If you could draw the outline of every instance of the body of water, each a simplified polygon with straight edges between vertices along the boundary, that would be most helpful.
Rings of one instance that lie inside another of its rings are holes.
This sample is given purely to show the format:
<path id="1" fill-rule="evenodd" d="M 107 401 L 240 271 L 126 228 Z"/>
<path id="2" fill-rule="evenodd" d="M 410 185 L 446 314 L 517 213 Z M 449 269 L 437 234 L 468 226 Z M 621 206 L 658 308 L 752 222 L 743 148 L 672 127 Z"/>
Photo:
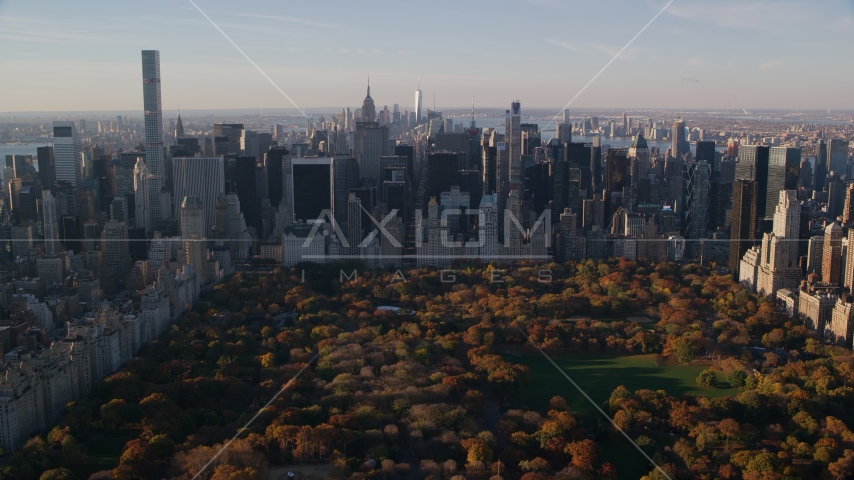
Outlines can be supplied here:
<path id="1" fill-rule="evenodd" d="M 42 143 L 22 144 L 4 144 L 0 143 L 0 161 L 5 162 L 5 155 L 31 155 L 35 158 L 37 155 L 37 148 L 39 147 L 46 146 Z"/>

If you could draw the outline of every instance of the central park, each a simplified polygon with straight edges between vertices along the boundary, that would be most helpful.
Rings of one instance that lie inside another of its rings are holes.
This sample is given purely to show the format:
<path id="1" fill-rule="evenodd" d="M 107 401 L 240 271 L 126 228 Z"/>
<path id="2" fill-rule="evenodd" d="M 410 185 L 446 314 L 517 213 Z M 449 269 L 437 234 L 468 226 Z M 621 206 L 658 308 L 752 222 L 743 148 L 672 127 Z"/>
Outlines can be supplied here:
<path id="1" fill-rule="evenodd" d="M 239 273 L 227 278 L 119 372 L 96 384 L 88 397 L 70 404 L 58 422 L 8 458 L 0 473 L 1 480 L 130 480 L 144 478 L 235 480 L 278 479 L 282 471 L 313 471 L 334 479 L 511 480 L 677 478 L 769 480 L 820 478 L 846 480 L 854 469 L 854 360 L 849 349 L 825 345 L 800 320 L 786 316 L 710 266 L 617 260 L 522 266 L 502 272 L 485 265 L 455 265 L 456 283 L 445 283 L 439 270 L 417 269 L 406 272 L 406 280 L 392 282 L 395 271 L 367 270 L 356 264 L 305 265 L 263 273 Z M 359 277 L 340 280 L 337 272 L 358 269 Z M 537 281 L 541 270 L 551 271 L 551 283 Z"/>

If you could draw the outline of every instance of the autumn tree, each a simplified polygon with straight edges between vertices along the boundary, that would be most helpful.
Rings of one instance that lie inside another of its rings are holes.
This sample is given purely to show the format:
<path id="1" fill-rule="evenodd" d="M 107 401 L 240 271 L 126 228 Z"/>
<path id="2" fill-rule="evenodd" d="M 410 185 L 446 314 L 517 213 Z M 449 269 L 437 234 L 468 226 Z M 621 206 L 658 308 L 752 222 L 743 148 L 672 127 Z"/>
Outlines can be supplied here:
<path id="1" fill-rule="evenodd" d="M 566 452 L 572 456 L 571 463 L 572 466 L 586 472 L 593 472 L 595 463 L 598 455 L 596 443 L 589 439 L 570 443 L 566 447 Z"/>
<path id="2" fill-rule="evenodd" d="M 692 361 L 697 351 L 697 347 L 693 338 L 682 336 L 676 336 L 670 335 L 665 344 L 662 354 L 663 356 L 668 357 L 672 356 L 676 358 L 682 363 L 688 363 Z"/>

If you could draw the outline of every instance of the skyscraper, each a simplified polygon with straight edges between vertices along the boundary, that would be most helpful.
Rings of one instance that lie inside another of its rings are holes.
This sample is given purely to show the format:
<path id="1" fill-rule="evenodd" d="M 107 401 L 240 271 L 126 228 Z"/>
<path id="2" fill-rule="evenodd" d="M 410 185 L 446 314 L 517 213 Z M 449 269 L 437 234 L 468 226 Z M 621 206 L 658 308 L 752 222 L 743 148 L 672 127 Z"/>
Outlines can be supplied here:
<path id="1" fill-rule="evenodd" d="M 498 219 L 498 206 L 496 194 L 492 193 L 483 196 L 479 208 L 479 219 L 478 232 L 480 248 L 479 252 L 481 261 L 485 263 L 495 261 L 498 254 L 498 240 L 499 236 Z"/>
<path id="2" fill-rule="evenodd" d="M 37 147 L 37 157 L 38 163 L 39 177 L 43 190 L 52 187 L 56 182 L 56 167 L 55 162 L 54 147 L 51 146 Z"/>
<path id="3" fill-rule="evenodd" d="M 56 256 L 59 246 L 59 229 L 57 221 L 55 200 L 50 190 L 45 190 L 42 199 L 42 206 L 44 213 L 44 223 L 43 225 L 45 241 L 45 254 L 48 256 Z"/>
<path id="4" fill-rule="evenodd" d="M 496 185 L 496 168 L 498 152 L 496 148 L 492 146 L 484 145 L 482 149 L 482 165 L 481 170 L 483 173 L 483 191 L 484 195 L 494 194 L 497 190 Z"/>
<path id="5" fill-rule="evenodd" d="M 531 163 L 526 165 L 524 169 L 524 201 L 528 203 L 534 213 L 540 214 L 547 208 L 551 197 L 550 192 L 551 188 L 550 169 L 550 163 Z M 580 205 L 572 208 L 580 209 Z M 578 200 L 576 194 L 574 200 Z M 554 209 L 551 214 L 554 216 Z"/>
<path id="6" fill-rule="evenodd" d="M 628 155 L 631 158 L 644 158 L 648 163 L 650 154 L 648 144 L 644 136 L 643 132 L 640 132 L 633 140 L 631 147 L 629 148 Z"/>
<path id="7" fill-rule="evenodd" d="M 556 135 L 559 141 L 563 143 L 570 143 L 572 140 L 572 125 L 569 114 L 569 110 L 564 110 L 564 114 L 562 120 L 558 125 Z"/>
<path id="8" fill-rule="evenodd" d="M 377 120 L 375 103 L 370 94 L 370 86 L 368 81 L 367 94 L 363 102 L 362 109 L 362 122 L 373 122 Z"/>
<path id="9" fill-rule="evenodd" d="M 685 122 L 680 119 L 675 121 L 674 120 L 672 131 L 672 149 L 671 151 L 673 156 L 681 159 L 685 154 L 690 153 L 690 144 L 686 141 L 685 130 Z"/>
<path id="10" fill-rule="evenodd" d="M 568 208 L 569 194 L 569 171 L 571 164 L 566 161 L 566 149 L 569 145 L 562 143 L 557 139 L 551 139 L 548 145 L 547 152 L 550 161 L 548 164 L 550 170 L 549 173 L 552 215 L 553 219 L 559 220 L 562 213 Z"/>
<path id="11" fill-rule="evenodd" d="M 358 255 L 358 247 L 364 238 L 363 226 L 361 221 L 363 216 L 361 200 L 357 197 L 355 193 L 350 193 L 348 197 L 347 208 L 347 239 L 349 246 L 351 255 Z"/>
<path id="12" fill-rule="evenodd" d="M 388 167 L 385 172 L 386 178 L 383 183 L 382 189 L 384 201 L 388 212 L 397 211 L 396 216 L 402 219 L 406 225 L 410 217 L 410 203 L 405 173 L 405 169 L 398 167 Z"/>
<path id="13" fill-rule="evenodd" d="M 390 150 L 389 139 L 389 131 L 387 126 L 381 126 L 375 122 L 357 122 L 355 136 L 354 134 L 355 145 L 354 152 L 360 168 L 360 177 L 363 179 L 372 179 L 374 186 L 379 186 L 382 180 L 381 175 L 380 157 L 388 155 Z"/>
<path id="14" fill-rule="evenodd" d="M 227 194 L 225 200 L 227 205 L 228 227 L 228 236 L 230 247 L 233 252 L 236 259 L 241 260 L 248 258 L 251 242 L 239 197 L 235 194 Z"/>
<path id="15" fill-rule="evenodd" d="M 826 177 L 828 172 L 827 166 L 827 146 L 823 139 L 819 139 L 816 144 L 815 155 L 814 187 L 816 191 L 822 191 L 825 186 Z"/>
<path id="16" fill-rule="evenodd" d="M 336 221 L 342 225 L 347 223 L 348 219 L 348 209 L 347 202 L 349 201 L 350 191 L 359 187 L 359 166 L 355 159 L 347 155 L 337 155 L 332 159 L 333 179 L 333 211 Z"/>
<path id="17" fill-rule="evenodd" d="M 707 161 L 684 164 L 684 182 L 685 210 L 684 236 L 688 239 L 694 239 L 707 238 L 709 198 L 711 167 Z"/>
<path id="18" fill-rule="evenodd" d="M 294 215 L 297 220 L 311 221 L 320 219 L 329 220 L 321 215 L 324 210 L 333 210 L 333 183 L 332 160 L 326 156 L 322 158 L 296 158 L 292 159 L 293 185 L 293 209 Z"/>
<path id="19" fill-rule="evenodd" d="M 261 231 L 261 214 L 260 203 L 257 197 L 258 184 L 257 180 L 256 169 L 257 161 L 255 157 L 247 157 L 241 156 L 235 158 L 234 171 L 234 180 L 230 179 L 232 183 L 231 192 L 236 194 L 239 199 L 241 210 L 244 216 L 247 227 L 254 227 L 259 235 Z"/>
<path id="20" fill-rule="evenodd" d="M 758 189 L 756 198 L 757 208 L 757 222 L 765 217 L 768 200 L 768 177 L 770 150 L 769 146 L 749 145 L 742 145 L 739 150 L 739 155 L 738 162 L 736 166 L 736 179 L 752 179 L 756 180 Z"/>
<path id="21" fill-rule="evenodd" d="M 632 160 L 632 170 L 631 174 L 633 186 L 637 186 L 640 181 L 648 178 L 649 170 L 651 166 L 650 161 L 650 154 L 647 142 L 644 138 L 642 131 L 634 140 L 628 153 L 628 157 Z"/>
<path id="22" fill-rule="evenodd" d="M 412 125 L 412 127 L 421 123 L 422 119 L 422 105 L 423 97 L 422 92 L 420 89 L 420 81 L 418 87 L 415 92 L 415 125 Z"/>
<path id="23" fill-rule="evenodd" d="M 522 152 L 521 113 L 521 105 L 519 101 L 513 101 L 511 105 L 509 120 L 505 125 L 505 140 L 509 145 L 509 157 L 508 161 L 509 171 L 508 176 L 509 184 L 509 188 L 515 190 L 521 187 L 523 173 L 521 156 Z"/>
<path id="24" fill-rule="evenodd" d="M 737 179 L 734 184 L 733 195 L 732 220 L 731 224 L 729 269 L 734 279 L 739 279 L 739 267 L 742 258 L 749 248 L 755 244 L 756 228 L 757 224 L 756 211 L 757 181 L 749 179 Z"/>
<path id="25" fill-rule="evenodd" d="M 797 188 L 778 192 L 778 201 L 775 205 L 774 221 L 773 232 L 775 236 L 787 239 L 786 245 L 781 251 L 781 262 L 788 268 L 798 268 L 798 254 L 797 241 L 799 240 L 801 207 L 797 197 Z"/>
<path id="26" fill-rule="evenodd" d="M 630 187 L 630 165 L 627 155 L 628 153 L 626 149 L 617 149 L 613 148 L 608 151 L 606 160 L 605 191 L 605 224 L 607 225 L 610 219 L 616 212 L 618 207 L 622 207 L 624 204 L 623 193 L 625 188 Z"/>
<path id="27" fill-rule="evenodd" d="M 173 159 L 173 179 L 174 195 L 176 206 L 175 217 L 180 218 L 181 205 L 185 197 L 197 198 L 203 207 L 204 229 L 198 236 L 205 237 L 215 224 L 215 210 L 216 200 L 219 195 L 225 193 L 224 161 L 222 157 L 207 158 L 201 157 L 179 157 Z"/>
<path id="28" fill-rule="evenodd" d="M 282 182 L 283 176 L 283 172 L 284 158 L 290 154 L 287 148 L 276 146 L 267 151 L 265 155 L 264 162 L 267 174 L 267 191 L 270 202 L 273 207 L 279 207 L 283 194 L 283 186 Z"/>
<path id="29" fill-rule="evenodd" d="M 847 184 L 845 200 L 842 217 L 842 225 L 851 225 L 854 221 L 854 183 Z"/>
<path id="30" fill-rule="evenodd" d="M 160 197 L 166 176 L 163 143 L 163 134 L 159 52 L 158 50 L 142 50 L 142 72 L 143 80 L 146 163 L 150 177 L 148 183 L 150 218 L 153 223 L 169 216 L 172 212 L 162 212 Z"/>
<path id="31" fill-rule="evenodd" d="M 827 195 L 827 205 L 826 209 L 827 217 L 830 221 L 836 221 L 840 216 L 844 214 L 844 206 L 846 194 L 846 182 L 835 172 L 831 172 L 831 175 L 826 179 Z"/>
<path id="32" fill-rule="evenodd" d="M 181 236 L 185 239 L 190 239 L 194 237 L 201 239 L 206 237 L 209 230 L 206 226 L 205 221 L 205 213 L 202 202 L 197 196 L 185 196 L 181 202 L 180 207 L 180 220 Z"/>
<path id="33" fill-rule="evenodd" d="M 396 156 L 401 156 L 406 158 L 406 163 L 407 175 L 410 180 L 414 174 L 414 170 L 415 148 L 413 145 L 405 144 L 396 144 L 392 153 Z"/>
<path id="34" fill-rule="evenodd" d="M 797 191 L 793 190 L 779 191 L 779 200 L 775 205 L 773 232 L 764 234 L 760 251 L 760 258 L 757 273 L 757 293 L 774 298 L 781 288 L 797 288 L 801 275 L 801 271 L 797 261 L 798 257 L 798 242 L 800 226 L 800 216 L 801 208 L 797 198 Z"/>
<path id="35" fill-rule="evenodd" d="M 829 163 L 829 171 L 834 171 L 843 175 L 847 175 L 848 151 L 848 144 L 847 140 L 841 139 L 832 139 L 829 144 L 827 152 Z"/>
<path id="36" fill-rule="evenodd" d="M 698 141 L 696 148 L 696 155 L 695 157 L 697 161 L 703 160 L 707 161 L 711 165 L 715 164 L 716 151 L 715 150 L 715 142 L 711 141 Z"/>
<path id="37" fill-rule="evenodd" d="M 451 186 L 459 186 L 459 177 L 458 173 L 461 168 L 461 155 L 454 152 L 433 152 L 428 155 L 427 160 L 427 174 L 426 199 L 434 198 L 438 201 L 441 197 L 442 192 L 450 191 Z"/>
<path id="38" fill-rule="evenodd" d="M 180 111 L 179 111 L 177 120 L 176 122 L 175 131 L 174 136 L 175 134 L 176 139 L 180 139 L 184 138 L 184 130 L 183 123 L 181 118 Z"/>
<path id="39" fill-rule="evenodd" d="M 813 178 L 813 169 L 810 160 L 807 158 L 802 158 L 800 166 L 800 172 L 799 185 L 805 188 L 810 189 L 814 187 Z"/>
<path id="40" fill-rule="evenodd" d="M 767 192 L 765 217 L 769 218 L 775 215 L 776 204 L 782 190 L 797 190 L 798 186 L 801 155 L 801 149 L 785 147 L 770 147 L 767 181 Z"/>
<path id="41" fill-rule="evenodd" d="M 150 217 L 149 200 L 149 190 L 148 183 L 149 177 L 147 167 L 145 162 L 142 158 L 138 158 L 135 166 L 133 175 L 134 181 L 135 209 L 135 227 L 138 229 L 144 229 L 147 235 L 153 232 L 153 224 Z"/>
<path id="42" fill-rule="evenodd" d="M 68 182 L 75 190 L 82 188 L 83 176 L 82 144 L 74 123 L 69 121 L 55 121 L 53 124 L 54 138 L 55 180 Z M 51 185 L 45 185 L 46 188 Z"/>
<path id="43" fill-rule="evenodd" d="M 243 130 L 241 133 L 240 143 L 241 155 L 254 157 L 258 160 L 262 160 L 261 149 L 259 142 L 259 135 L 257 131 L 249 130 Z"/>
<path id="44" fill-rule="evenodd" d="M 104 226 L 104 230 L 106 255 L 106 261 L 107 265 L 116 275 L 119 281 L 123 282 L 132 263 L 132 260 L 129 253 L 128 228 L 124 222 L 109 221 Z"/>
<path id="45" fill-rule="evenodd" d="M 213 132 L 214 136 L 215 155 L 240 154 L 240 144 L 244 128 L 244 124 L 214 124 Z"/>
<path id="46" fill-rule="evenodd" d="M 835 221 L 829 225 L 825 229 L 823 252 L 822 257 L 822 281 L 831 284 L 839 285 L 841 280 L 842 260 L 842 240 L 843 230 Z"/>

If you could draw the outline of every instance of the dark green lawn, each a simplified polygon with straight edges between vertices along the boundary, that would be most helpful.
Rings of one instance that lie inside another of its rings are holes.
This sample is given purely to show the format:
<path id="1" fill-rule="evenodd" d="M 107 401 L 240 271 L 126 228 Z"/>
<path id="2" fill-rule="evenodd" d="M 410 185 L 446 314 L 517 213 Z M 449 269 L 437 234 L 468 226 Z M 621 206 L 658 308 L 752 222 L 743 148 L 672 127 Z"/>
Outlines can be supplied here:
<path id="1" fill-rule="evenodd" d="M 696 383 L 696 378 L 707 366 L 699 364 L 678 365 L 664 361 L 658 354 L 625 356 L 605 355 L 570 355 L 553 357 L 556 363 L 600 406 L 607 401 L 614 389 L 621 385 L 632 391 L 641 389 L 664 390 L 675 396 L 687 393 L 715 398 L 738 394 L 737 389 L 699 387 Z M 586 427 L 595 427 L 599 416 L 598 412 L 559 371 L 538 352 L 507 352 L 505 356 L 508 360 L 528 366 L 531 373 L 531 381 L 517 396 L 518 401 L 533 409 L 542 410 L 546 408 L 550 399 L 557 395 L 564 397 L 573 412 L 582 418 Z M 614 432 L 608 441 L 601 442 L 600 459 L 616 466 L 621 479 L 636 479 L 650 472 L 647 460 L 619 432 Z M 660 445 L 670 443 L 664 438 L 655 438 Z M 719 374 L 719 381 L 725 382 Z M 634 438 L 637 434 L 629 432 Z"/>
<path id="2" fill-rule="evenodd" d="M 572 355 L 552 357 L 555 361 L 597 404 L 601 404 L 609 398 L 614 389 L 621 385 L 632 391 L 641 389 L 664 390 L 675 396 L 687 393 L 716 398 L 737 394 L 736 389 L 698 387 L 695 379 L 706 366 L 697 364 L 678 365 L 664 361 L 657 354 L 626 356 L 604 355 Z M 508 360 L 528 366 L 531 373 L 531 382 L 518 396 L 519 401 L 535 409 L 544 409 L 552 397 L 558 395 L 563 396 L 573 411 L 581 416 L 595 418 L 596 410 L 554 366 L 538 353 L 513 353 L 505 355 Z"/>
<path id="3" fill-rule="evenodd" d="M 119 459 L 127 442 L 139 436 L 140 430 L 127 428 L 129 429 L 121 429 L 117 431 L 100 433 L 95 436 L 84 445 L 85 450 L 90 457 L 97 462 L 100 469 L 113 469 L 118 465 Z"/>

